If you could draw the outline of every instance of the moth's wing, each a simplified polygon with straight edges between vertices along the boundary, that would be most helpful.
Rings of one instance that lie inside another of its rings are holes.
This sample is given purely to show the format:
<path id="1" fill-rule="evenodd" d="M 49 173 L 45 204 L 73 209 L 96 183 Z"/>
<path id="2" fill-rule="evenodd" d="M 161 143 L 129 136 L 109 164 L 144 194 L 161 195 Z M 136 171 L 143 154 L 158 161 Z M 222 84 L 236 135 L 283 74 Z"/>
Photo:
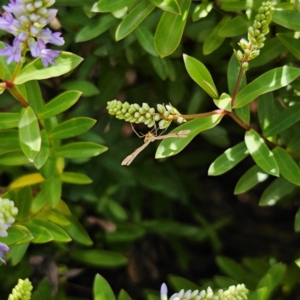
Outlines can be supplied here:
<path id="1" fill-rule="evenodd" d="M 122 161 L 121 165 L 125 165 L 129 166 L 138 154 L 142 151 L 148 146 L 151 141 L 148 141 L 144 143 L 141 147 L 137 148 L 134 152 L 129 155 Z"/>
<path id="2" fill-rule="evenodd" d="M 171 133 L 168 134 L 155 137 L 153 137 L 157 140 L 160 140 L 168 138 L 183 138 L 187 137 L 187 135 L 192 131 L 188 130 L 182 130 L 182 131 Z"/>

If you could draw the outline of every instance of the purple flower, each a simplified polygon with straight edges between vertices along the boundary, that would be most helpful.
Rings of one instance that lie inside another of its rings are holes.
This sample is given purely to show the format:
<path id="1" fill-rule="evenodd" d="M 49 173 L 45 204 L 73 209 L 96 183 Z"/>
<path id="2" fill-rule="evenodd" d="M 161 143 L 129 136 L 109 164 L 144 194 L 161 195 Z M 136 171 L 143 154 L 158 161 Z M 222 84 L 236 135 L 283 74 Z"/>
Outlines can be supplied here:
<path id="1" fill-rule="evenodd" d="M 61 36 L 60 38 L 61 32 L 52 33 L 50 29 L 46 28 L 46 29 L 41 30 L 39 34 L 38 33 L 38 38 L 41 38 L 45 43 L 45 44 L 49 43 L 60 46 L 64 44 L 64 40 Z"/>
<path id="2" fill-rule="evenodd" d="M 167 295 L 168 291 L 167 287 L 165 283 L 164 282 L 161 286 L 160 292 L 161 300 L 167 300 Z"/>
<path id="3" fill-rule="evenodd" d="M 3 259 L 4 255 L 3 252 L 7 252 L 8 254 L 9 250 L 9 247 L 5 244 L 0 242 L 0 261 L 2 261 L 5 265 L 6 263 L 7 262 Z"/>
<path id="4" fill-rule="evenodd" d="M 4 43 L 6 47 L 5 48 L 0 50 L 0 56 L 7 56 L 7 64 L 9 64 L 13 61 L 18 62 L 21 60 L 21 49 L 22 49 L 21 45 L 21 41 L 17 38 L 15 38 L 13 42 L 13 46 L 12 46 L 8 44 Z"/>

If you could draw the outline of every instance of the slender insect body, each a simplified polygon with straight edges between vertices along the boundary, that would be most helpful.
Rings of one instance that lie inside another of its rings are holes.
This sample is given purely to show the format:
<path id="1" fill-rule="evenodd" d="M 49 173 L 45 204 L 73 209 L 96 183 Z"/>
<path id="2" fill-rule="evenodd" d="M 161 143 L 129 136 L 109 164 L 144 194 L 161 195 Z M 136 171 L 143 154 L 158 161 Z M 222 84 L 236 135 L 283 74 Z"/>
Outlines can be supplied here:
<path id="1" fill-rule="evenodd" d="M 155 135 L 151 132 L 149 132 L 145 135 L 144 135 L 144 144 L 140 147 L 136 149 L 133 153 L 128 156 L 122 161 L 121 165 L 125 165 L 129 166 L 138 154 L 142 151 L 152 142 L 156 140 L 162 140 L 168 138 L 186 138 L 190 132 L 190 130 L 183 130 L 181 131 L 164 135 L 157 136 Z M 143 137 L 143 136 L 138 135 L 139 137 Z"/>

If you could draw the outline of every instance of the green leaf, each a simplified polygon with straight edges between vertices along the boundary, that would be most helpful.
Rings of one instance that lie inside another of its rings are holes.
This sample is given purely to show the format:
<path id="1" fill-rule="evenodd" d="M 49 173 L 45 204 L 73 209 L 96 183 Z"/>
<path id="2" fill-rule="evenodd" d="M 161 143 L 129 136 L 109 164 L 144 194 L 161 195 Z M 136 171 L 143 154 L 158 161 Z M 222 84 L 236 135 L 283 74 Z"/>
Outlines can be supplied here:
<path id="1" fill-rule="evenodd" d="M 62 187 L 61 179 L 59 174 L 55 174 L 51 179 L 45 181 L 44 185 L 45 185 L 46 192 L 48 196 L 48 200 L 51 206 L 51 207 L 55 208 L 60 200 L 61 199 Z"/>
<path id="2" fill-rule="evenodd" d="M 94 281 L 93 288 L 93 299 L 96 300 L 116 300 L 115 296 L 109 284 L 101 275 L 97 274 Z"/>
<path id="3" fill-rule="evenodd" d="M 56 150 L 56 154 L 63 157 L 68 158 L 87 158 L 99 155 L 106 151 L 107 151 L 108 148 L 102 145 L 91 142 L 76 142 L 74 143 L 70 143 L 63 146 L 62 146 Z"/>
<path id="4" fill-rule="evenodd" d="M 41 90 L 39 85 L 38 81 L 30 81 L 25 83 L 28 98 L 28 102 L 31 107 L 35 113 L 37 116 L 39 112 L 43 107 L 45 105 Z"/>
<path id="5" fill-rule="evenodd" d="M 10 246 L 10 253 L 12 265 L 15 266 L 21 261 L 25 254 L 27 250 L 30 243 L 28 241 L 27 243 L 21 244 L 17 244 Z"/>
<path id="6" fill-rule="evenodd" d="M 102 16 L 96 20 L 94 19 L 90 19 L 86 26 L 80 29 L 80 30 L 77 35 L 76 34 L 75 40 L 77 43 L 91 40 L 99 36 L 113 26 L 116 22 L 116 18 L 115 18 L 111 15 L 104 15 Z"/>
<path id="7" fill-rule="evenodd" d="M 83 97 L 91 97 L 99 94 L 100 92 L 98 88 L 92 83 L 88 81 L 84 80 L 73 80 L 75 81 L 70 81 L 63 83 L 60 87 L 63 89 L 70 90 L 75 89 L 81 92 Z"/>
<path id="8" fill-rule="evenodd" d="M 118 224 L 116 230 L 111 232 L 106 231 L 105 235 L 105 239 L 110 243 L 127 243 L 142 238 L 145 234 L 145 229 L 139 225 L 133 224 L 127 224 L 123 223 L 125 224 Z M 110 206 L 110 210 L 113 210 L 111 206 L 110 205 L 113 200 L 112 199 L 108 199 L 108 206 Z M 124 217 L 127 218 L 127 216 Z"/>
<path id="9" fill-rule="evenodd" d="M 219 99 L 213 99 L 214 102 L 217 107 L 224 110 L 229 111 L 231 111 L 232 98 L 227 94 L 226 93 L 222 93 Z"/>
<path id="10" fill-rule="evenodd" d="M 289 10 L 275 10 L 272 16 L 272 20 L 273 22 L 278 24 L 289 29 L 295 30 L 296 31 L 300 31 L 300 25 L 299 20 L 300 16 L 300 12 L 293 11 Z"/>
<path id="11" fill-rule="evenodd" d="M 64 225 L 62 224 L 63 229 L 70 235 L 73 240 L 84 245 L 90 246 L 94 243 L 93 242 L 84 228 L 75 216 L 71 215 L 72 216 L 65 216 L 64 218 L 68 220 L 71 223 L 68 225 Z M 61 218 L 62 217 L 61 215 L 59 220 L 56 215 L 55 220 L 60 222 L 64 219 Z"/>
<path id="12" fill-rule="evenodd" d="M 259 203 L 260 206 L 272 206 L 276 204 L 279 200 L 287 194 L 293 191 L 296 186 L 288 181 L 284 178 L 277 178 L 266 188 L 261 197 Z"/>
<path id="13" fill-rule="evenodd" d="M 220 30 L 231 18 L 231 16 L 225 15 L 215 27 L 214 25 L 214 28 L 209 35 L 205 38 L 203 46 L 203 54 L 206 55 L 207 55 L 213 52 L 220 47 L 223 42 L 225 38 L 224 37 L 220 37 L 218 34 Z"/>
<path id="14" fill-rule="evenodd" d="M 249 190 L 258 184 L 264 181 L 269 177 L 261 168 L 256 165 L 252 167 L 244 173 L 237 183 L 234 192 L 234 194 L 240 194 L 245 192 Z"/>
<path id="15" fill-rule="evenodd" d="M 132 298 L 128 295 L 126 291 L 122 289 L 119 294 L 118 296 L 118 300 L 132 300 Z"/>
<path id="16" fill-rule="evenodd" d="M 1 131 L 0 129 L 0 155 L 7 152 L 15 151 L 19 150 L 21 151 L 19 140 L 19 134 L 18 130 L 9 130 Z"/>
<path id="17" fill-rule="evenodd" d="M 68 91 L 59 95 L 46 104 L 40 111 L 38 115 L 40 119 L 45 119 L 50 118 L 59 114 L 65 111 L 75 104 L 80 97 L 82 92 L 78 91 Z"/>
<path id="18" fill-rule="evenodd" d="M 79 118 L 74 118 L 66 121 L 58 125 L 50 131 L 49 136 L 54 139 L 63 139 L 72 137 L 77 136 L 89 130 L 96 122 L 96 120 L 90 118 L 82 117 L 77 117 Z"/>
<path id="19" fill-rule="evenodd" d="M 267 173 L 275 176 L 279 176 L 279 169 L 273 154 L 265 143 L 264 141 L 255 130 L 251 129 L 252 130 L 247 131 L 245 135 L 245 142 L 250 154 L 251 155 L 253 159 L 260 168 Z"/>
<path id="20" fill-rule="evenodd" d="M 29 164 L 29 161 L 22 151 L 14 151 L 10 152 L 0 155 L 0 164 L 8 166 L 12 166 L 23 165 Z"/>
<path id="21" fill-rule="evenodd" d="M 295 216 L 294 227 L 296 232 L 300 232 L 300 207 L 299 207 Z M 300 268 L 300 259 L 296 260 L 299 262 L 297 264 Z"/>
<path id="22" fill-rule="evenodd" d="M 48 202 L 46 193 L 46 189 L 44 188 L 40 190 L 40 191 L 32 201 L 31 210 L 33 214 L 37 214 Z"/>
<path id="23" fill-rule="evenodd" d="M 30 187 L 28 186 L 26 186 L 18 190 L 18 201 L 16 201 L 16 205 L 18 208 L 18 213 L 16 217 L 17 220 L 21 221 L 25 221 L 28 217 L 30 213 L 32 200 L 32 192 Z"/>
<path id="24" fill-rule="evenodd" d="M 254 80 L 250 83 L 238 93 L 235 99 L 234 104 L 234 108 L 242 107 L 247 104 L 255 100 L 259 96 L 268 92 L 276 90 L 287 85 L 294 80 L 300 75 L 300 69 L 292 67 L 285 66 L 279 68 L 273 69 L 265 73 Z"/>
<path id="25" fill-rule="evenodd" d="M 20 177 L 19 177 L 10 183 L 10 188 L 14 189 L 23 187 L 28 185 L 32 185 L 40 183 L 44 181 L 44 179 L 41 175 L 40 173 L 32 173 L 30 174 L 24 175 Z"/>
<path id="26" fill-rule="evenodd" d="M 241 15 L 227 21 L 219 30 L 218 35 L 221 37 L 233 37 L 241 35 L 247 33 L 248 29 L 248 28 L 250 25 L 249 20 L 248 20 L 246 15 Z"/>
<path id="27" fill-rule="evenodd" d="M 146 27 L 142 25 L 139 25 L 134 32 L 138 41 L 143 49 L 148 53 L 152 55 L 157 57 L 158 55 L 158 54 L 154 46 L 154 38 L 150 30 Z"/>
<path id="28" fill-rule="evenodd" d="M 266 127 L 264 131 L 264 135 L 267 137 L 275 135 L 283 131 L 296 123 L 300 120 L 300 103 L 298 103 L 294 105 L 287 108 L 273 118 L 271 119 L 270 123 Z"/>
<path id="29" fill-rule="evenodd" d="M 231 169 L 246 157 L 250 154 L 244 142 L 241 142 L 233 147 L 228 149 L 215 160 L 210 166 L 208 171 L 208 175 L 213 176 L 221 175 L 222 174 L 230 170 Z"/>
<path id="30" fill-rule="evenodd" d="M 20 225 L 13 225 L 7 229 L 8 236 L 6 237 L 0 237 L 0 242 L 4 243 L 9 246 L 18 242 L 26 237 L 26 233 L 18 226 Z"/>
<path id="31" fill-rule="evenodd" d="M 231 96 L 233 94 L 234 90 L 238 77 L 240 68 L 240 64 L 237 59 L 234 53 L 232 55 L 229 62 L 227 70 L 228 85 L 228 89 Z M 246 75 L 245 71 L 242 76 L 241 85 L 240 83 L 240 88 L 242 88 L 247 85 L 246 80 Z"/>
<path id="32" fill-rule="evenodd" d="M 203 63 L 202 63 L 198 60 L 194 58 L 184 54 L 183 56 L 186 69 L 191 78 L 211 97 L 214 99 L 218 99 L 219 97 L 218 92 L 212 78 L 210 73 Z"/>
<path id="33" fill-rule="evenodd" d="M 179 291 L 180 289 L 189 290 L 199 290 L 199 285 L 198 285 L 191 281 L 185 278 L 179 277 L 181 276 L 169 275 L 168 278 L 168 280 L 173 288 L 174 289 Z"/>
<path id="34" fill-rule="evenodd" d="M 19 125 L 19 134 L 20 144 L 23 151 L 30 161 L 34 160 L 40 150 L 41 146 L 41 139 L 39 126 L 38 121 L 34 112 L 30 106 L 26 107 L 28 108 L 23 108 L 21 114 Z"/>
<path id="35" fill-rule="evenodd" d="M 40 170 L 40 172 L 43 177 L 43 178 L 47 180 L 52 178 L 55 172 L 57 163 L 57 157 L 54 149 L 52 148 L 46 161 Z"/>
<path id="36" fill-rule="evenodd" d="M 111 268 L 118 267 L 126 265 L 127 261 L 127 258 L 123 255 L 119 253 L 103 250 L 83 250 L 79 249 L 81 250 L 75 250 L 71 252 L 71 256 L 75 259 L 85 264 L 86 264 L 99 267 L 106 267 Z"/>
<path id="37" fill-rule="evenodd" d="M 166 80 L 169 74 L 168 73 L 169 70 L 168 65 L 166 59 L 161 59 L 163 58 L 151 56 L 150 59 L 153 67 L 157 74 L 162 80 Z"/>
<path id="38" fill-rule="evenodd" d="M 47 229 L 39 225 L 31 223 L 25 223 L 24 226 L 30 231 L 34 238 L 32 241 L 32 243 L 46 243 L 52 241 L 53 239 L 52 235 L 51 235 Z"/>
<path id="39" fill-rule="evenodd" d="M 42 130 L 41 133 L 41 147 L 40 151 L 37 155 L 34 160 L 34 165 L 35 165 L 37 169 L 39 169 L 44 165 L 48 158 L 50 153 L 50 143 L 47 132 L 44 130 Z"/>
<path id="40" fill-rule="evenodd" d="M 263 288 L 258 289 L 253 292 L 250 297 L 249 300 L 267 300 L 268 298 L 268 289 L 267 287 L 263 287 Z"/>
<path id="41" fill-rule="evenodd" d="M 196 6 L 193 13 L 192 18 L 193 22 L 195 22 L 201 19 L 206 17 L 212 9 L 213 8 L 213 4 L 209 2 L 205 2 L 207 3 L 202 3 Z"/>
<path id="42" fill-rule="evenodd" d="M 46 68 L 43 65 L 40 58 L 36 59 L 27 65 L 23 68 L 21 70 L 19 74 L 16 78 L 14 83 L 17 85 L 30 81 L 35 80 L 39 80 L 46 79 L 59 76 L 67 73 L 72 70 L 77 66 L 78 66 L 83 59 L 77 55 L 67 52 L 62 52 L 59 57 L 55 60 L 55 64 L 51 65 Z"/>
<path id="43" fill-rule="evenodd" d="M 116 41 L 118 41 L 122 39 L 128 35 L 137 27 L 138 27 L 141 22 L 155 9 L 155 5 L 153 5 L 150 1 L 146 0 L 143 0 L 133 9 L 130 12 L 122 21 L 119 25 L 116 31 L 115 36 Z"/>
<path id="44" fill-rule="evenodd" d="M 293 183 L 297 185 L 300 185 L 300 170 L 298 165 L 285 150 L 280 147 L 277 146 L 274 150 L 273 148 L 273 153 L 279 167 L 280 173 L 284 178 Z"/>
<path id="45" fill-rule="evenodd" d="M 179 15 L 181 14 L 181 11 L 179 6 L 177 2 L 177 0 L 150 0 L 154 5 L 163 10 L 167 12 Z"/>
<path id="46" fill-rule="evenodd" d="M 159 146 L 156 152 L 155 158 L 162 158 L 178 154 L 181 151 L 185 148 L 196 135 L 205 130 L 215 127 L 222 119 L 223 115 L 214 114 L 216 115 L 207 116 L 202 118 L 195 119 L 179 126 L 169 133 L 177 132 L 183 130 L 191 130 L 191 131 L 186 138 L 169 138 L 162 141 Z"/>
<path id="47" fill-rule="evenodd" d="M 285 34 L 276 34 L 276 35 L 289 51 L 298 59 L 300 59 L 300 43 L 299 39 L 296 39 L 289 35 Z"/>
<path id="48" fill-rule="evenodd" d="M 99 0 L 98 2 L 94 4 L 91 10 L 93 12 L 111 12 L 120 10 L 125 7 L 129 6 L 137 0 L 113 0 L 115 1 L 109 0 Z"/>
<path id="49" fill-rule="evenodd" d="M 86 175 L 81 173 L 69 172 L 65 172 L 61 174 L 61 180 L 64 182 L 76 184 L 89 184 L 93 182 L 91 178 Z"/>
<path id="50" fill-rule="evenodd" d="M 20 113 L 0 113 L 0 121 L 1 119 L 0 125 L 0 129 L 4 129 L 17 128 L 19 123 L 20 117 Z"/>
<path id="51" fill-rule="evenodd" d="M 160 57 L 164 57 L 170 55 L 176 50 L 180 43 L 188 15 L 191 2 L 191 0 L 177 0 L 181 11 L 181 15 L 177 15 L 166 12 L 164 12 L 157 26 L 157 27 L 154 39 L 155 47 Z"/>
<path id="52" fill-rule="evenodd" d="M 52 236 L 54 240 L 55 241 L 64 243 L 69 242 L 72 240 L 68 234 L 60 227 L 56 225 L 53 223 L 43 220 L 35 218 L 30 220 L 32 221 L 31 222 L 47 229 L 47 230 Z"/>

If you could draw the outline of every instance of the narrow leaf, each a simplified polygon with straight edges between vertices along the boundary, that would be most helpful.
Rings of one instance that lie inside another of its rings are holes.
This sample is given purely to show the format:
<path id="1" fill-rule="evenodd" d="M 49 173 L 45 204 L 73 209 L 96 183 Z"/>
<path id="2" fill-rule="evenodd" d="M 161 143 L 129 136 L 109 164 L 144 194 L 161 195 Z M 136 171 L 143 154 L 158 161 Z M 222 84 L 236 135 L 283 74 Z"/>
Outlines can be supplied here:
<path id="1" fill-rule="evenodd" d="M 96 120 L 89 118 L 83 117 L 79 117 L 77 118 L 71 119 L 60 124 L 51 130 L 49 134 L 51 139 L 52 138 L 59 139 L 63 139 L 72 137 L 77 136 L 89 130 L 96 122 Z"/>
<path id="2" fill-rule="evenodd" d="M 296 39 L 289 35 L 285 34 L 277 34 L 277 36 L 280 40 L 291 53 L 298 59 L 300 59 L 300 43 L 299 39 Z"/>
<path id="3" fill-rule="evenodd" d="M 250 154 L 244 142 L 241 142 L 235 146 L 226 150 L 223 154 L 218 157 L 210 166 L 208 171 L 208 175 L 213 176 L 221 175 L 222 174 L 230 170 L 231 169 L 246 157 Z"/>
<path id="4" fill-rule="evenodd" d="M 273 149 L 273 153 L 279 167 L 280 173 L 284 178 L 293 183 L 297 185 L 300 185 L 300 170 L 298 165 L 285 150 L 280 147 L 275 147 L 277 148 Z"/>
<path id="5" fill-rule="evenodd" d="M 284 178 L 277 178 L 266 188 L 261 197 L 259 203 L 260 206 L 272 206 L 276 204 L 281 198 L 293 191 L 296 186 Z"/>
<path id="6" fill-rule="evenodd" d="M 215 127 L 222 119 L 223 115 L 216 114 L 213 115 L 193 120 L 179 126 L 169 133 L 177 132 L 183 130 L 189 130 L 191 131 L 186 138 L 171 138 L 163 140 L 160 144 L 156 152 L 155 158 L 162 158 L 178 154 L 181 151 L 185 148 L 196 135 L 205 130 Z"/>
<path id="7" fill-rule="evenodd" d="M 300 207 L 299 207 L 295 216 L 294 227 L 296 232 L 300 232 Z M 298 260 L 297 264 L 299 268 L 300 266 L 300 260 L 298 257 L 297 262 Z"/>
<path id="8" fill-rule="evenodd" d="M 44 106 L 40 111 L 38 115 L 40 119 L 43 119 L 50 118 L 59 114 L 65 111 L 75 104 L 81 95 L 81 92 L 77 91 L 68 91 L 61 94 L 53 99 Z"/>
<path id="9" fill-rule="evenodd" d="M 16 78 L 14 84 L 19 85 L 28 81 L 46 79 L 59 76 L 67 73 L 74 69 L 77 65 L 78 66 L 83 59 L 77 55 L 67 52 L 62 52 L 59 57 L 55 60 L 55 64 L 51 65 L 46 68 L 43 65 L 40 58 L 36 59 L 24 67 Z"/>
<path id="10" fill-rule="evenodd" d="M 191 78 L 208 94 L 214 99 L 218 99 L 219 97 L 218 93 L 210 73 L 203 63 L 196 59 L 187 55 L 183 55 L 185 66 Z M 208 82 L 213 89 L 209 88 L 207 84 L 205 84 L 205 81 Z"/>
<path id="11" fill-rule="evenodd" d="M 115 1 L 109 0 L 99 0 L 98 2 L 94 4 L 91 10 L 93 12 L 111 12 L 121 10 L 121 9 L 130 5 L 136 1 L 137 0 L 119 0 Z"/>
<path id="12" fill-rule="evenodd" d="M 61 179 L 59 174 L 55 174 L 52 178 L 44 182 L 46 183 L 44 183 L 46 190 L 46 192 L 48 196 L 48 200 L 51 206 L 51 207 L 55 208 L 59 202 L 61 198 L 62 188 L 62 184 Z"/>
<path id="13" fill-rule="evenodd" d="M 115 37 L 117 41 L 121 40 L 132 32 L 155 8 L 155 6 L 151 2 L 147 0 L 143 0 L 132 10 L 130 12 L 122 21 L 119 25 L 116 31 Z"/>
<path id="14" fill-rule="evenodd" d="M 181 14 L 181 11 L 179 6 L 176 0 L 150 0 L 154 5 L 163 10 L 167 12 L 179 15 Z"/>
<path id="15" fill-rule="evenodd" d="M 300 12 L 289 10 L 275 10 L 272 16 L 272 20 L 273 22 L 278 24 L 289 29 L 291 29 L 296 31 L 300 31 L 300 25 L 299 20 L 300 16 Z"/>
<path id="16" fill-rule="evenodd" d="M 44 180 L 44 178 L 38 173 L 32 173 L 34 174 L 30 174 L 22 176 L 13 181 L 10 185 L 10 188 L 13 189 L 20 188 L 29 185 L 29 186 L 32 185 L 43 182 Z"/>
<path id="17" fill-rule="evenodd" d="M 41 140 L 40 131 L 37 119 L 35 114 L 30 106 L 26 108 L 23 108 L 20 119 L 19 124 L 19 134 L 20 144 L 23 151 L 30 161 L 34 160 L 40 150 L 41 146 Z"/>
<path id="18" fill-rule="evenodd" d="M 4 129 L 17 128 L 19 123 L 21 113 L 0 113 L 0 129 Z"/>
<path id="19" fill-rule="evenodd" d="M 69 172 L 65 172 L 61 174 L 61 180 L 64 182 L 76 184 L 89 184 L 93 182 L 91 178 L 90 178 L 86 175 L 81 173 Z"/>
<path id="20" fill-rule="evenodd" d="M 166 12 L 165 11 L 158 24 L 154 39 L 156 49 L 159 55 L 163 57 L 167 56 L 171 54 L 176 50 L 180 43 L 185 26 L 187 19 L 191 2 L 191 0 L 177 0 L 181 11 L 181 15 L 177 15 Z"/>
<path id="21" fill-rule="evenodd" d="M 252 129 L 248 131 L 247 131 L 245 135 L 245 142 L 250 154 L 256 163 L 261 169 L 267 173 L 275 176 L 279 176 L 279 169 L 273 154 L 258 133 Z"/>
<path id="22" fill-rule="evenodd" d="M 286 66 L 274 69 L 267 72 L 257 78 L 250 83 L 238 93 L 235 99 L 234 104 L 234 108 L 238 108 L 243 106 L 251 102 L 261 95 L 271 91 L 276 90 L 287 85 L 294 80 L 300 75 L 300 69 L 292 67 Z"/>
<path id="23" fill-rule="evenodd" d="M 34 160 L 34 165 L 35 165 L 37 169 L 39 169 L 44 165 L 48 158 L 50 153 L 50 143 L 47 132 L 44 130 L 42 130 L 41 133 L 41 148 Z"/>
<path id="24" fill-rule="evenodd" d="M 141 25 L 136 28 L 135 32 L 134 32 L 136 36 L 138 41 L 143 49 L 150 54 L 157 57 L 158 55 L 158 54 L 154 46 L 154 38 L 152 34 L 148 28 L 144 26 Z"/>
<path id="25" fill-rule="evenodd" d="M 77 142 L 73 143 L 70 143 L 63 146 L 59 148 L 56 152 L 58 156 L 62 156 L 66 158 L 86 158 L 96 156 L 106 151 L 107 151 L 108 148 L 99 144 L 98 144 L 91 142 Z"/>
<path id="26" fill-rule="evenodd" d="M 229 20 L 219 29 L 218 34 L 221 37 L 233 37 L 244 34 L 246 33 L 250 24 L 248 19 L 246 15 L 241 15 Z"/>
<path id="27" fill-rule="evenodd" d="M 24 226 L 30 231 L 34 238 L 32 241 L 34 243 L 46 243 L 52 241 L 53 239 L 52 235 L 51 235 L 47 229 L 43 227 L 36 224 L 30 223 L 25 223 Z"/>
<path id="28" fill-rule="evenodd" d="M 252 167 L 244 173 L 237 183 L 234 192 L 234 194 L 240 194 L 245 192 L 249 190 L 258 184 L 264 181 L 269 177 L 268 174 L 264 172 L 261 168 L 256 165 Z"/>
<path id="29" fill-rule="evenodd" d="M 97 274 L 94 281 L 93 288 L 93 292 L 94 300 L 107 300 L 111 299 L 112 300 L 116 300 L 115 296 L 109 284 L 101 275 Z"/>

